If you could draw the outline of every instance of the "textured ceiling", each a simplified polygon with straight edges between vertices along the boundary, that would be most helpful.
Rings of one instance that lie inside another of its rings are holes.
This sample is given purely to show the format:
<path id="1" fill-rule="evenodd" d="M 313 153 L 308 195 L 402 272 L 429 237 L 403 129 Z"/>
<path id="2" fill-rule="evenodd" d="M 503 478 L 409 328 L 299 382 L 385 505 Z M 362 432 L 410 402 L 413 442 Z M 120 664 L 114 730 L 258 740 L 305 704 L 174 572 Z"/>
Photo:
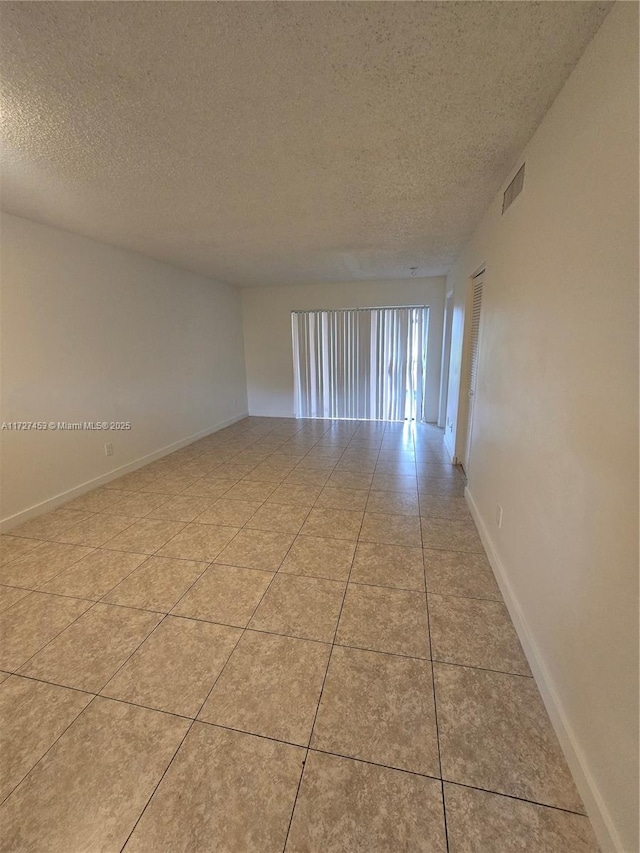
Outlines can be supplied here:
<path id="1" fill-rule="evenodd" d="M 7 211 L 144 253 L 221 280 L 243 285 L 399 278 L 443 273 L 459 252 L 611 6 L 604 2 L 0 2 L 3 133 L 3 207 Z"/>

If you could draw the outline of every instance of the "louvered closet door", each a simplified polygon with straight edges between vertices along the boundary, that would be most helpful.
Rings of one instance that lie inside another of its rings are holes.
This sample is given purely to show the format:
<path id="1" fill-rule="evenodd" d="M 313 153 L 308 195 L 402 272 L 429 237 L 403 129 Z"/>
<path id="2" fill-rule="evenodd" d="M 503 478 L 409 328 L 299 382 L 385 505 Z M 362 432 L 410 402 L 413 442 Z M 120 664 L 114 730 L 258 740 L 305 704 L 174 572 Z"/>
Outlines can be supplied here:
<path id="1" fill-rule="evenodd" d="M 471 316 L 469 331 L 469 344 L 467 368 L 468 372 L 468 397 L 467 418 L 466 437 L 463 467 L 467 472 L 469 463 L 473 427 L 474 407 L 476 389 L 478 365 L 480 321 L 484 277 L 482 273 L 473 280 L 473 286 Z"/>

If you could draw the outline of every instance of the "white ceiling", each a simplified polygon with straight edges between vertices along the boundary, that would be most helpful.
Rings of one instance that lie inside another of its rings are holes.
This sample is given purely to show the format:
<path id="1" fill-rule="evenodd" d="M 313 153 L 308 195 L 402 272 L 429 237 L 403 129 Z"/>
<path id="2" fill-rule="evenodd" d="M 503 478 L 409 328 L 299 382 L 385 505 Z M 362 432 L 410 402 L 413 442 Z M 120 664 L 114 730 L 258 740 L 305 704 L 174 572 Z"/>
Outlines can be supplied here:
<path id="1" fill-rule="evenodd" d="M 3 207 L 10 212 L 135 250 L 230 283 L 249 285 L 400 278 L 444 273 L 458 254 L 609 9 L 607 2 L 0 2 L 3 133 Z"/>

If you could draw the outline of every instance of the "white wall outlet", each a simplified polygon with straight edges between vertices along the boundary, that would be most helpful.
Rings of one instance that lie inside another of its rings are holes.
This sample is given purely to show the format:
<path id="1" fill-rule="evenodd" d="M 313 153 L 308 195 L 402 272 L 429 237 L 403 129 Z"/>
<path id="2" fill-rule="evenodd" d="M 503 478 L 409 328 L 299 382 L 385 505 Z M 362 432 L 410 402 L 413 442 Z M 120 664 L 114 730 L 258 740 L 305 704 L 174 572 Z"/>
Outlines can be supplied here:
<path id="1" fill-rule="evenodd" d="M 497 528 L 501 528 L 502 523 L 503 511 L 502 507 L 499 503 L 497 506 L 496 513 L 496 518 Z"/>
<path id="2" fill-rule="evenodd" d="M 113 444 L 111 443 L 107 443 L 104 445 L 105 455 L 106 456 L 112 456 L 113 454 Z"/>

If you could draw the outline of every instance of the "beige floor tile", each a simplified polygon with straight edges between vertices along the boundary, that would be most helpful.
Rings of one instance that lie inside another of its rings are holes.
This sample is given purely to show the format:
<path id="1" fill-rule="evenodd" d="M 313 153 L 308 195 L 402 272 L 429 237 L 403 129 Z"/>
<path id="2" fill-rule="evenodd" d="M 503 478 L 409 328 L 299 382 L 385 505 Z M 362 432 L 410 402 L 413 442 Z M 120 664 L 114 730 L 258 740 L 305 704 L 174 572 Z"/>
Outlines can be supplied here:
<path id="1" fill-rule="evenodd" d="M 2 772 L 0 776 L 0 802 L 2 802 L 88 704 L 92 698 L 90 694 L 15 676 L 11 676 L 0 685 L 0 754 L 2 758 Z"/>
<path id="2" fill-rule="evenodd" d="M 429 610 L 433 660 L 530 676 L 531 672 L 505 605 L 501 602 L 429 594 Z"/>
<path id="3" fill-rule="evenodd" d="M 115 853 L 121 849 L 185 733 L 190 722 L 181 718 L 97 697 L 77 719 L 12 795 L 4 807 L 4 827 L 0 845 L 1 852 L 36 851 L 40 853 L 86 852 Z"/>
<path id="4" fill-rule="evenodd" d="M 20 669 L 20 674 L 41 679 L 65 686 L 97 693 L 103 687 L 116 671 L 145 639 L 162 618 L 160 614 L 100 604 L 96 604 L 55 638 Z"/>
<path id="5" fill-rule="evenodd" d="M 257 466 L 263 463 L 270 454 L 270 450 L 263 450 L 255 449 L 254 445 L 251 445 L 237 454 L 232 460 L 235 463 Z"/>
<path id="6" fill-rule="evenodd" d="M 254 469 L 257 465 L 253 464 L 248 464 L 236 463 L 233 458 L 228 462 L 223 464 L 216 469 L 215 473 L 221 477 L 226 478 L 236 478 L 240 480 Z M 247 497 L 238 499 L 256 499 Z"/>
<path id="7" fill-rule="evenodd" d="M 432 466 L 436 465 L 452 467 L 451 458 L 449 452 L 443 445 L 443 437 L 440 435 L 434 438 L 424 440 L 416 438 L 415 446 L 417 463 Z M 455 468 L 463 477 L 464 475 L 461 466 Z"/>
<path id="8" fill-rule="evenodd" d="M 310 512 L 300 533 L 306 535 L 349 540 L 356 540 L 360 531 L 364 512 L 341 509 L 326 509 L 314 507 Z"/>
<path id="9" fill-rule="evenodd" d="M 165 556 L 198 561 L 212 562 L 238 532 L 240 528 L 196 523 L 189 524 L 163 546 L 158 553 L 158 556 Z"/>
<path id="10" fill-rule="evenodd" d="M 399 654 L 428 659 L 430 655 L 426 600 L 425 594 L 421 592 L 372 586 L 349 584 L 343 606 L 336 637 L 337 644 L 376 651 Z"/>
<path id="11" fill-rule="evenodd" d="M 421 549 L 367 542 L 359 542 L 356 551 L 350 579 L 352 582 L 404 589 L 423 591 L 425 587 L 423 560 Z"/>
<path id="12" fill-rule="evenodd" d="M 170 498 L 148 514 L 149 518 L 175 521 L 188 522 L 192 521 L 209 507 L 212 502 L 211 498 L 195 496 L 179 495 Z"/>
<path id="13" fill-rule="evenodd" d="M 342 457 L 344 450 L 342 446 L 326 444 L 322 445 L 317 443 L 307 453 L 305 458 L 310 459 L 317 459 L 321 458 L 334 459 L 338 459 Z"/>
<path id="14" fill-rule="evenodd" d="M 330 471 L 322 469 L 300 468 L 295 468 L 289 472 L 284 482 L 287 484 L 323 486 L 327 481 L 330 475 Z"/>
<path id="15" fill-rule="evenodd" d="M 381 513 L 373 513 L 366 511 L 359 540 L 391 545 L 399 545 L 407 547 L 422 547 L 422 542 L 419 517 Z"/>
<path id="16" fill-rule="evenodd" d="M 148 853 L 209 850 L 243 853 L 280 853 L 284 846 L 306 751 L 301 748 L 196 722 L 136 828 L 126 848 L 126 853 Z"/>
<path id="17" fill-rule="evenodd" d="M 138 519 L 147 516 L 151 512 L 162 506 L 172 499 L 170 495 L 152 494 L 141 491 L 136 492 L 129 493 L 123 498 L 112 506 L 102 510 L 102 513 L 119 515 L 131 517 Z"/>
<path id="18" fill-rule="evenodd" d="M 242 481 L 236 484 L 226 493 L 225 497 L 230 500 L 236 500 L 258 502 L 263 502 L 274 492 L 277 486 L 274 482 Z"/>
<path id="19" fill-rule="evenodd" d="M 111 680 L 102 691 L 102 695 L 189 717 L 195 717 L 219 674 L 232 652 L 242 632 L 238 629 L 206 622 L 170 616 L 166 618 Z"/>
<path id="20" fill-rule="evenodd" d="M 304 451 L 296 453 L 294 452 L 286 452 L 286 453 L 278 451 L 272 454 L 267 458 L 266 463 L 273 467 L 287 468 L 291 469 L 299 464 L 304 457 Z"/>
<path id="21" fill-rule="evenodd" d="M 327 486 L 334 488 L 362 490 L 367 491 L 370 489 L 373 478 L 373 472 L 362 472 L 343 470 L 334 470 L 327 482 Z"/>
<path id="22" fill-rule="evenodd" d="M 432 776 L 439 776 L 439 765 L 432 683 L 431 663 L 427 661 L 348 648 L 334 647 L 311 742 L 313 748 Z"/>
<path id="23" fill-rule="evenodd" d="M 199 479 L 190 486 L 182 491 L 180 494 L 198 496 L 209 497 L 213 500 L 226 494 L 237 481 L 235 478 L 217 478 L 213 476 L 206 476 Z"/>
<path id="24" fill-rule="evenodd" d="M 154 474 L 158 478 L 162 477 L 164 478 L 177 471 L 180 467 L 179 462 L 175 462 L 166 457 L 164 457 L 153 462 L 145 466 L 143 470 L 150 474 Z"/>
<path id="25" fill-rule="evenodd" d="M 219 565 L 212 565 L 173 609 L 173 614 L 245 628 L 273 577 L 273 573 L 257 570 Z"/>
<path id="26" fill-rule="evenodd" d="M 242 482 L 264 482 L 277 484 L 283 481 L 293 469 L 288 467 L 273 466 L 266 463 L 259 465 L 243 477 Z"/>
<path id="27" fill-rule="evenodd" d="M 412 445 L 408 444 L 400 445 L 383 440 L 379 453 L 379 461 L 382 462 L 410 464 L 415 464 L 415 451 Z"/>
<path id="28" fill-rule="evenodd" d="M 268 498 L 267 503 L 296 505 L 309 508 L 313 506 L 319 495 L 322 490 L 322 485 L 302 484 L 294 484 L 283 482 L 276 489 Z"/>
<path id="29" fill-rule="evenodd" d="M 371 483 L 371 491 L 381 491 L 399 493 L 409 493 L 417 495 L 417 482 L 415 476 L 401 475 L 380 473 L 376 472 Z"/>
<path id="30" fill-rule="evenodd" d="M 294 539 L 293 535 L 272 531 L 255 530 L 244 528 L 222 552 L 217 556 L 217 562 L 223 564 L 269 571 L 277 571 Z"/>
<path id="31" fill-rule="evenodd" d="M 326 487 L 321 493 L 315 505 L 316 508 L 338 510 L 345 510 L 363 512 L 367 504 L 368 492 L 363 490 Z"/>
<path id="32" fill-rule="evenodd" d="M 132 572 L 147 559 L 146 555 L 100 549 L 96 549 L 67 569 L 42 585 L 42 591 L 63 595 L 98 600 Z"/>
<path id="33" fill-rule="evenodd" d="M 546 853 L 599 853 L 599 848 L 587 817 L 470 788 L 445 783 L 444 787 L 447 815 L 447 824 L 450 853 L 470 853 L 499 850 L 503 853 L 520 853 L 524 851 L 538 851 Z"/>
<path id="34" fill-rule="evenodd" d="M 307 576 L 320 577 L 340 581 L 347 581 L 353 559 L 356 543 L 352 541 L 302 535 L 296 537 L 279 570 L 282 573 Z"/>
<path id="35" fill-rule="evenodd" d="M 193 486 L 199 478 L 191 474 L 184 474 L 178 471 L 175 471 L 161 476 L 148 484 L 144 486 L 144 491 L 157 494 L 178 495 L 184 490 Z"/>
<path id="36" fill-rule="evenodd" d="M 429 549 L 440 549 L 484 554 L 484 549 L 472 518 L 468 520 L 433 518 L 422 518 L 422 533 L 424 548 Z"/>
<path id="37" fill-rule="evenodd" d="M 367 512 L 383 513 L 401 515 L 416 516 L 420 515 L 418 499 L 416 494 L 405 492 L 396 492 L 372 491 L 369 495 L 367 506 Z"/>
<path id="38" fill-rule="evenodd" d="M 91 602 L 77 599 L 33 592 L 0 614 L 0 669 L 12 672 L 17 669 L 91 606 Z"/>
<path id="39" fill-rule="evenodd" d="M 100 547 L 139 520 L 133 517 L 100 513 L 92 516 L 86 520 L 63 531 L 56 535 L 56 541 L 65 543 L 95 547 Z"/>
<path id="40" fill-rule="evenodd" d="M 263 504 L 246 523 L 247 528 L 279 532 L 293 534 L 297 534 L 301 528 L 309 512 L 308 508 L 295 505 L 277 504 Z"/>
<path id="41" fill-rule="evenodd" d="M 530 678 L 442 664 L 434 664 L 434 668 L 443 779 L 574 811 L 583 811 L 583 807 L 534 681 Z"/>
<path id="42" fill-rule="evenodd" d="M 326 644 L 250 631 L 243 636 L 213 690 L 199 716 L 202 720 L 251 733 L 306 746 L 309 740 L 331 647 Z"/>
<path id="43" fill-rule="evenodd" d="M 200 478 L 203 476 L 214 474 L 217 469 L 219 468 L 221 463 L 209 460 L 201 461 L 198 457 L 181 465 L 178 470 L 183 474 Z"/>
<path id="44" fill-rule="evenodd" d="M 421 497 L 426 496 L 455 497 L 464 498 L 464 491 L 465 487 L 464 483 L 457 480 L 440 478 L 442 479 L 433 478 L 418 477 L 418 489 Z"/>
<path id="45" fill-rule="evenodd" d="M 489 563 L 484 554 L 424 549 L 424 557 L 428 591 L 434 593 L 501 601 L 502 597 Z"/>
<path id="46" fill-rule="evenodd" d="M 416 476 L 416 470 L 415 461 L 408 461 L 380 458 L 377 463 L 375 470 L 376 473 L 386 473 L 395 474 L 403 476 Z"/>
<path id="47" fill-rule="evenodd" d="M 40 540 L 27 538 L 11 535 L 0 535 L 0 566 L 12 561 L 26 554 L 43 543 Z"/>
<path id="48" fill-rule="evenodd" d="M 99 488 L 72 500 L 64 505 L 64 509 L 86 511 L 94 513 L 98 513 L 116 505 L 126 495 L 125 491 L 103 488 Z"/>
<path id="49" fill-rule="evenodd" d="M 359 473 L 373 474 L 375 470 L 377 461 L 377 452 L 370 455 L 350 454 L 346 453 L 338 462 L 334 470 L 337 472 L 349 471 Z"/>
<path id="50" fill-rule="evenodd" d="M 435 517 L 467 520 L 471 520 L 471 514 L 465 498 L 458 496 L 442 496 L 422 494 L 420 498 L 420 515 L 424 517 Z"/>
<path id="51" fill-rule="evenodd" d="M 312 470 L 323 471 L 330 474 L 335 468 L 337 460 L 335 458 L 321 457 L 313 457 L 305 456 L 299 460 L 296 467 L 301 470 Z"/>
<path id="52" fill-rule="evenodd" d="M 121 490 L 128 491 L 134 491 L 143 490 L 146 485 L 157 479 L 157 475 L 153 472 L 147 471 L 145 467 L 131 472 L 111 481 L 104 486 L 105 489 Z"/>
<path id="53" fill-rule="evenodd" d="M 30 590 L 0 585 L 0 612 L 8 609 L 16 603 L 30 594 Z"/>
<path id="54" fill-rule="evenodd" d="M 262 501 L 231 500 L 225 497 L 217 500 L 213 503 L 200 515 L 196 519 L 198 523 L 219 525 L 240 528 L 249 520 L 262 505 Z"/>
<path id="55" fill-rule="evenodd" d="M 162 557 L 151 556 L 125 579 L 112 589 L 103 601 L 107 603 L 168 613 L 178 601 L 207 568 L 208 563 Z"/>
<path id="56" fill-rule="evenodd" d="M 443 853 L 447 852 L 441 786 L 439 781 L 346 758 L 311 752 L 307 761 L 285 853 L 343 853 L 348 850 L 375 853 Z"/>
<path id="57" fill-rule="evenodd" d="M 46 540 L 54 538 L 57 534 L 66 529 L 85 520 L 91 516 L 91 512 L 59 509 L 28 521 L 11 531 L 13 535 L 23 537 Z"/>
<path id="58" fill-rule="evenodd" d="M 184 528 L 185 524 L 181 522 L 149 518 L 136 519 L 134 523 L 123 532 L 109 539 L 105 544 L 109 549 L 148 554 L 152 554 L 164 545 Z"/>
<path id="59" fill-rule="evenodd" d="M 329 642 L 333 640 L 345 589 L 344 583 L 313 577 L 304 577 L 287 574 L 277 574 L 264 597 L 250 623 L 250 628 L 307 639 Z"/>
<path id="60" fill-rule="evenodd" d="M 77 562 L 91 553 L 93 548 L 52 542 L 38 542 L 38 547 L 29 551 L 23 555 L 0 567 L 0 583 L 34 589 L 39 587 Z"/>
<path id="61" fill-rule="evenodd" d="M 449 479 L 464 482 L 464 474 L 461 468 L 446 462 L 426 461 L 427 456 L 424 461 L 417 462 L 417 475 L 424 478 Z"/>

